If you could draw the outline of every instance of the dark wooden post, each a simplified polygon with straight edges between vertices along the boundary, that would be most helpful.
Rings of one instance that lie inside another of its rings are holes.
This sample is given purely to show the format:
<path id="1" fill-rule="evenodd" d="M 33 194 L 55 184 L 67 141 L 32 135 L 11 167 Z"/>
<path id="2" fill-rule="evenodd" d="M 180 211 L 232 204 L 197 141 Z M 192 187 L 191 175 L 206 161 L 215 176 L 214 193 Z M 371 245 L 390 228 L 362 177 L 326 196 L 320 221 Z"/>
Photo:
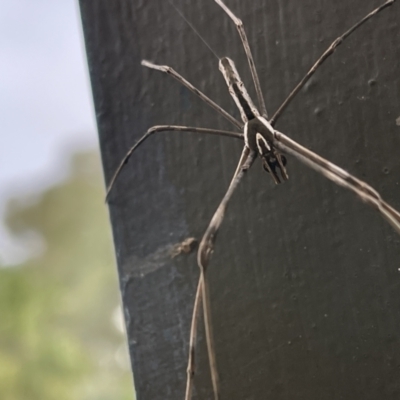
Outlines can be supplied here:
<path id="1" fill-rule="evenodd" d="M 379 215 L 348 192 L 288 157 L 289 182 L 277 187 L 256 163 L 235 195 L 218 238 L 209 270 L 214 328 L 223 399 L 355 400 L 398 399 L 400 395 L 400 239 Z M 200 238 L 228 185 L 241 151 L 241 143 L 227 138 L 203 137 L 187 133 L 162 133 L 151 138 L 136 153 L 120 177 L 109 202 L 136 389 L 138 400 L 183 400 L 190 320 L 198 274 L 195 253 L 170 259 L 170 246 L 190 236 Z M 237 115 L 213 55 L 167 1 L 144 0 L 80 0 L 83 23 L 105 173 L 107 183 L 127 149 L 151 126 L 161 123 L 232 129 L 226 121 L 169 76 L 140 66 L 141 59 L 169 65 L 230 112 Z M 400 209 L 400 4 L 396 4 L 375 17 L 339 47 L 291 105 L 277 126 L 280 130 L 374 186 L 391 205 Z M 252 47 L 269 112 L 273 112 L 306 71 L 334 39 L 379 4 L 381 0 L 357 0 L 338 2 L 327 0 L 256 0 L 250 1 L 226 0 L 227 4 L 243 20 Z M 242 46 L 232 22 L 212 0 L 173 0 L 175 4 L 219 55 L 232 57 L 251 93 L 255 96 Z M 198 348 L 200 358 L 195 387 L 196 399 L 210 399 L 212 395 L 202 328 Z"/>

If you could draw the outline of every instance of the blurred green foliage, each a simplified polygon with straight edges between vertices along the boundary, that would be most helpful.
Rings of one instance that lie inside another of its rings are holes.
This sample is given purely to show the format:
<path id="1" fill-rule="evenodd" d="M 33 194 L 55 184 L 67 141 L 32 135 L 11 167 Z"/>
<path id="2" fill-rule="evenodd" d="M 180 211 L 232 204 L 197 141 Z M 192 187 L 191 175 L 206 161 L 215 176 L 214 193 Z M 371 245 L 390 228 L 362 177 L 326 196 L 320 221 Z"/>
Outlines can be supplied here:
<path id="1" fill-rule="evenodd" d="M 0 398 L 10 400 L 132 400 L 134 396 L 125 336 L 118 324 L 122 325 L 119 291 L 106 206 L 104 202 L 104 192 L 98 155 L 93 153 L 73 155 L 71 175 L 68 180 L 48 190 L 32 201 L 27 197 L 9 201 L 6 223 L 12 233 L 18 236 L 32 230 L 42 236 L 45 246 L 40 254 L 20 265 L 0 268 Z"/>

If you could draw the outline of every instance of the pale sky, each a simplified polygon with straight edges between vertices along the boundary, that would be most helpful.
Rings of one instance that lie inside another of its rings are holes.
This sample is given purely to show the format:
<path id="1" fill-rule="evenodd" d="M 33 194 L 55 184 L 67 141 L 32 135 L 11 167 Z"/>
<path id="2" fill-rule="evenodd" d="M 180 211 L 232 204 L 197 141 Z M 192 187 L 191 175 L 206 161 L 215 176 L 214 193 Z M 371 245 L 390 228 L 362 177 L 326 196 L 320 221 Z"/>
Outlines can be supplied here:
<path id="1" fill-rule="evenodd" d="M 76 0 L 2 0 L 0 6 L 0 217 L 8 199 L 22 193 L 36 193 L 66 177 L 68 156 L 74 150 L 97 147 L 96 129 L 80 20 L 79 7 Z M 22 243 L 18 245 L 6 233 L 4 227 L 0 225 L 0 263 L 17 263 L 23 258 Z"/>

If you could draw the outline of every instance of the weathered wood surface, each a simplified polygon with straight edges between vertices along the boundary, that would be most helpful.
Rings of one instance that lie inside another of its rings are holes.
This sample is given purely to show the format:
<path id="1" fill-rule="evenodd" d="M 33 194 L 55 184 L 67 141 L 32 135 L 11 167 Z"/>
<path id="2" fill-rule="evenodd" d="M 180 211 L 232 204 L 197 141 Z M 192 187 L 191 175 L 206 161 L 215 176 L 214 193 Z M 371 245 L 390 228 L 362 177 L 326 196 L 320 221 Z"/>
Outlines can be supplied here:
<path id="1" fill-rule="evenodd" d="M 288 166 L 290 181 L 277 187 L 256 163 L 235 195 L 218 238 L 209 271 L 218 362 L 222 383 L 222 399 L 272 399 L 276 400 L 399 399 L 400 388 L 400 238 L 378 214 L 348 193 L 289 157 Z M 200 137 L 189 133 L 164 133 L 150 139 L 135 154 L 119 179 L 109 202 L 136 389 L 138 400 L 183 400 L 191 313 L 198 274 L 195 253 L 170 259 L 169 247 L 191 235 L 200 238 L 226 189 L 240 154 L 241 143 L 227 138 Z M 99 0 L 80 0 L 105 173 L 107 182 L 128 148 L 153 124 L 177 124 L 232 129 L 226 121 L 170 77 L 140 66 L 142 58 L 171 66 L 234 115 L 236 111 L 214 57 L 167 1 Z M 390 204 L 400 209 L 400 127 L 395 123 L 400 114 L 400 4 L 396 4 L 362 27 L 336 51 L 298 96 L 277 125 L 278 129 L 374 186 Z M 336 37 L 380 3 L 376 0 L 358 0 L 335 2 L 328 0 L 256 0 L 250 1 L 226 0 L 227 4 L 243 20 L 252 47 L 269 112 L 273 112 L 314 61 Z M 255 98 L 244 53 L 233 24 L 212 0 L 173 0 L 219 55 L 231 56 Z M 202 329 L 198 349 L 200 357 L 196 386 L 196 399 L 211 399 L 211 387 Z"/>

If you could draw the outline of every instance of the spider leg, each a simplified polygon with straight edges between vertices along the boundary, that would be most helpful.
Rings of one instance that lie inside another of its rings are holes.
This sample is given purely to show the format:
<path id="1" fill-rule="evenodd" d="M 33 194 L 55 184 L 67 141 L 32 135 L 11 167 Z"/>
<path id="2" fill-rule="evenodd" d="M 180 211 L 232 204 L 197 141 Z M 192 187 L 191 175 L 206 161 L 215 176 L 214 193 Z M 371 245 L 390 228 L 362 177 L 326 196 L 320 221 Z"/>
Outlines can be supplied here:
<path id="1" fill-rule="evenodd" d="M 398 234 L 400 234 L 400 213 L 383 200 L 377 191 L 363 181 L 355 177 L 336 165 L 311 151 L 289 138 L 279 131 L 275 131 L 273 143 L 280 151 L 288 153 L 295 157 L 300 161 L 321 174 L 335 183 L 352 191 L 366 203 L 378 210 L 385 219 L 391 224 Z"/>
<path id="2" fill-rule="evenodd" d="M 202 289 L 203 283 L 202 276 L 200 276 L 197 287 L 193 309 L 191 325 L 189 343 L 189 350 L 187 372 L 187 380 L 186 385 L 185 400 L 191 400 L 192 393 L 193 381 L 195 373 L 196 362 L 195 357 L 195 350 L 197 338 L 197 326 L 200 315 L 201 302 L 202 298 Z"/>
<path id="3" fill-rule="evenodd" d="M 396 0 L 389 0 L 377 8 L 372 11 L 359 21 L 343 34 L 333 41 L 326 51 L 324 52 L 307 73 L 292 91 L 289 95 L 274 114 L 269 122 L 273 127 L 284 110 L 293 99 L 296 95 L 316 71 L 321 64 L 327 59 L 346 38 L 358 28 L 375 15 L 387 7 L 391 6 Z"/>
<path id="4" fill-rule="evenodd" d="M 160 125 L 158 126 L 154 126 L 148 129 L 146 133 L 131 147 L 122 160 L 114 174 L 108 186 L 106 194 L 106 201 L 108 201 L 109 196 L 117 178 L 124 167 L 128 162 L 133 152 L 148 138 L 155 133 L 169 131 L 192 132 L 204 134 L 209 134 L 221 136 L 225 136 L 239 139 L 243 140 L 243 134 L 227 131 L 213 129 L 192 127 L 171 125 Z"/>
<path id="5" fill-rule="evenodd" d="M 185 400 L 190 400 L 190 396 L 192 391 L 193 379 L 195 371 L 195 344 L 198 315 L 201 302 L 203 303 L 203 309 L 207 346 L 214 396 L 215 400 L 219 399 L 219 381 L 213 339 L 210 307 L 206 275 L 206 271 L 210 257 L 212 253 L 217 234 L 223 220 L 228 203 L 245 173 L 252 166 L 257 154 L 245 146 L 244 148 L 236 170 L 227 191 L 213 216 L 209 225 L 200 243 L 198 252 L 197 261 L 200 268 L 200 274 L 193 312 L 190 339 L 189 358 L 188 362 L 186 395 Z"/>
<path id="6" fill-rule="evenodd" d="M 248 61 L 252 76 L 257 95 L 259 105 L 261 112 L 261 114 L 267 118 L 267 112 L 263 96 L 259 79 L 250 47 L 244 28 L 243 23 L 240 19 L 236 17 L 228 7 L 224 4 L 222 0 L 214 0 L 225 12 L 232 20 L 236 26 L 240 36 L 246 55 Z"/>
<path id="7" fill-rule="evenodd" d="M 224 117 L 234 125 L 242 130 L 242 123 L 237 120 L 216 103 L 208 97 L 179 74 L 172 68 L 168 66 L 164 65 L 157 65 L 145 60 L 142 60 L 141 64 L 146 67 L 160 71 L 166 73 L 170 75 L 180 83 L 191 91 L 211 107 L 221 114 Z"/>

